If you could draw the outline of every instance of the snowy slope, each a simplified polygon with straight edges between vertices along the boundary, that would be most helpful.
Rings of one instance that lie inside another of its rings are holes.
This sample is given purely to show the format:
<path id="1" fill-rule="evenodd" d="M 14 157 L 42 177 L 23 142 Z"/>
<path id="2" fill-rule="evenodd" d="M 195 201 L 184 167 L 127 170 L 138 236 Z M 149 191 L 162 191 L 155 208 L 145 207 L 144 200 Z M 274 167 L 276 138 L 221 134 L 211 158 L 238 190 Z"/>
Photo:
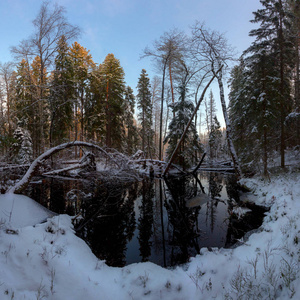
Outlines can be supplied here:
<path id="1" fill-rule="evenodd" d="M 0 197 L 1 218 L 0 233 L 0 299 L 54 299 L 58 300 L 107 299 L 247 299 L 300 299 L 300 280 L 299 276 L 300 246 L 300 174 L 292 173 L 273 178 L 270 183 L 257 179 L 243 180 L 243 184 L 251 188 L 256 196 L 256 203 L 271 206 L 262 226 L 262 232 L 252 234 L 247 241 L 242 241 L 242 245 L 234 249 L 201 249 L 201 254 L 191 260 L 189 264 L 171 270 L 162 268 L 151 263 L 139 263 L 120 268 L 108 267 L 104 262 L 97 259 L 86 244 L 74 234 L 70 216 L 64 215 L 54 216 L 45 223 L 34 225 L 40 219 L 44 218 L 45 211 L 24 197 L 11 194 Z M 16 218 L 6 219 L 14 201 L 13 214 Z"/>

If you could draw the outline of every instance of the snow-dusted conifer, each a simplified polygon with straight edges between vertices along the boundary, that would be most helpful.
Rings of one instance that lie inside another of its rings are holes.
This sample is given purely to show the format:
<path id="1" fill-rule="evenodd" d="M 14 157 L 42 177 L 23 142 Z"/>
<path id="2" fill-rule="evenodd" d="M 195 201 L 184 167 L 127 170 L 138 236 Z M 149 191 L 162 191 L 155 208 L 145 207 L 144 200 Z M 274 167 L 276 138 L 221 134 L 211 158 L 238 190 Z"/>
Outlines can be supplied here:
<path id="1" fill-rule="evenodd" d="M 140 133 L 142 146 L 142 150 L 146 157 L 151 157 L 154 148 L 153 141 L 154 133 L 152 127 L 152 108 L 150 86 L 150 81 L 147 74 L 145 69 L 142 69 L 140 77 L 138 83 L 137 87 L 138 91 L 137 98 L 137 106 L 139 110 L 138 117 L 139 122 L 140 120 L 141 126 L 141 131 Z"/>
<path id="2" fill-rule="evenodd" d="M 167 135 L 164 141 L 165 145 L 168 142 L 167 155 L 169 159 L 173 153 L 178 141 L 179 141 L 189 121 L 194 110 L 194 106 L 192 102 L 186 99 L 187 87 L 183 82 L 179 87 L 180 96 L 178 101 L 170 105 L 174 113 L 174 116 L 170 123 L 168 128 L 169 130 Z M 201 150 L 201 146 L 200 142 L 195 126 L 194 122 L 192 122 L 184 139 L 180 146 L 180 148 L 177 153 L 177 157 L 173 162 L 180 164 L 182 167 L 184 169 L 188 167 L 193 163 L 193 159 L 195 151 Z"/>
<path id="3" fill-rule="evenodd" d="M 33 149 L 32 140 L 30 134 L 28 130 L 24 128 L 26 124 L 25 123 L 24 125 L 25 121 L 21 122 L 19 120 L 18 125 L 13 134 L 13 138 L 16 140 L 12 146 L 12 153 L 15 163 L 22 164 L 30 163 L 32 161 L 33 157 Z"/>
<path id="4" fill-rule="evenodd" d="M 221 145 L 222 135 L 220 128 L 220 124 L 216 116 L 215 115 L 212 121 L 211 128 L 209 135 L 209 140 L 210 154 L 210 158 L 213 159 L 218 158 L 218 155 L 221 149 Z"/>

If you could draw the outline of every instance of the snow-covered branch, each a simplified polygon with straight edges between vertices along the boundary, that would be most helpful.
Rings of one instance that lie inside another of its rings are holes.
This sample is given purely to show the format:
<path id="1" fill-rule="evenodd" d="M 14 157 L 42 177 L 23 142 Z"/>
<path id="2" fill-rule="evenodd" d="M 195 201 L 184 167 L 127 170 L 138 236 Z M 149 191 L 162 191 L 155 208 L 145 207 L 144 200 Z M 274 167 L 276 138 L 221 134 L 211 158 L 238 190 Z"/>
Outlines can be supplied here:
<path id="1" fill-rule="evenodd" d="M 69 143 L 65 143 L 52 148 L 47 151 L 34 160 L 33 162 L 22 179 L 18 182 L 12 187 L 8 189 L 6 193 L 19 193 L 24 189 L 26 188 L 37 169 L 44 161 L 56 153 L 60 152 L 60 151 L 71 147 L 78 146 L 86 147 L 95 149 L 101 152 L 102 153 L 112 162 L 118 167 L 119 167 L 119 165 L 105 150 L 98 146 L 94 144 L 85 142 L 77 141 L 76 141 Z"/>

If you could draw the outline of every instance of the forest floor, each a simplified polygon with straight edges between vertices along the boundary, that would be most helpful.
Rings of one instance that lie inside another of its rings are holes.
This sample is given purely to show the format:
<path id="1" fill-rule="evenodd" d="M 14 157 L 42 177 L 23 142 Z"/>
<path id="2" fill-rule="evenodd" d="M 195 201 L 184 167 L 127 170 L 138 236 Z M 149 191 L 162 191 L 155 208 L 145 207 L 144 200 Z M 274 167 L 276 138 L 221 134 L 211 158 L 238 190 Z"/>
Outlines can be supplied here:
<path id="1" fill-rule="evenodd" d="M 95 257 L 86 243 L 75 235 L 70 215 L 54 215 L 26 196 L 11 194 L 0 195 L 0 299 L 53 299 L 57 300 L 108 299 L 171 299 L 291 299 L 300 299 L 300 172 L 297 166 L 270 176 L 270 180 L 263 180 L 259 176 L 249 179 L 243 179 L 241 183 L 248 187 L 255 196 L 256 204 L 270 207 L 259 230 L 246 239 L 241 240 L 238 247 L 231 249 L 212 249 L 202 248 L 199 255 L 191 259 L 189 263 L 170 269 L 166 269 L 149 262 L 133 264 L 120 268 L 110 267 Z M 40 223 L 44 218 L 48 218 L 46 222 Z"/>

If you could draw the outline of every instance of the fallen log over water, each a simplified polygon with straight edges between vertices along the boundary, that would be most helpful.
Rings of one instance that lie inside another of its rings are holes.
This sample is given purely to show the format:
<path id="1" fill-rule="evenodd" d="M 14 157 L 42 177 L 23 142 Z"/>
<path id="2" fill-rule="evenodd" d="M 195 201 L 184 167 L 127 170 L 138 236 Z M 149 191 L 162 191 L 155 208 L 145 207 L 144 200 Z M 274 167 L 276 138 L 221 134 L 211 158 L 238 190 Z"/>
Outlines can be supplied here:
<path id="1" fill-rule="evenodd" d="M 65 149 L 77 146 L 79 146 L 96 149 L 97 150 L 101 152 L 107 158 L 116 166 L 119 167 L 119 164 L 102 148 L 94 144 L 85 142 L 78 141 L 74 141 L 74 142 L 62 144 L 52 148 L 47 151 L 34 160 L 32 164 L 30 166 L 26 173 L 20 181 L 19 181 L 13 186 L 6 191 L 6 193 L 21 193 L 28 185 L 31 179 L 37 171 L 39 166 L 43 164 L 46 160 L 55 154 Z"/>

